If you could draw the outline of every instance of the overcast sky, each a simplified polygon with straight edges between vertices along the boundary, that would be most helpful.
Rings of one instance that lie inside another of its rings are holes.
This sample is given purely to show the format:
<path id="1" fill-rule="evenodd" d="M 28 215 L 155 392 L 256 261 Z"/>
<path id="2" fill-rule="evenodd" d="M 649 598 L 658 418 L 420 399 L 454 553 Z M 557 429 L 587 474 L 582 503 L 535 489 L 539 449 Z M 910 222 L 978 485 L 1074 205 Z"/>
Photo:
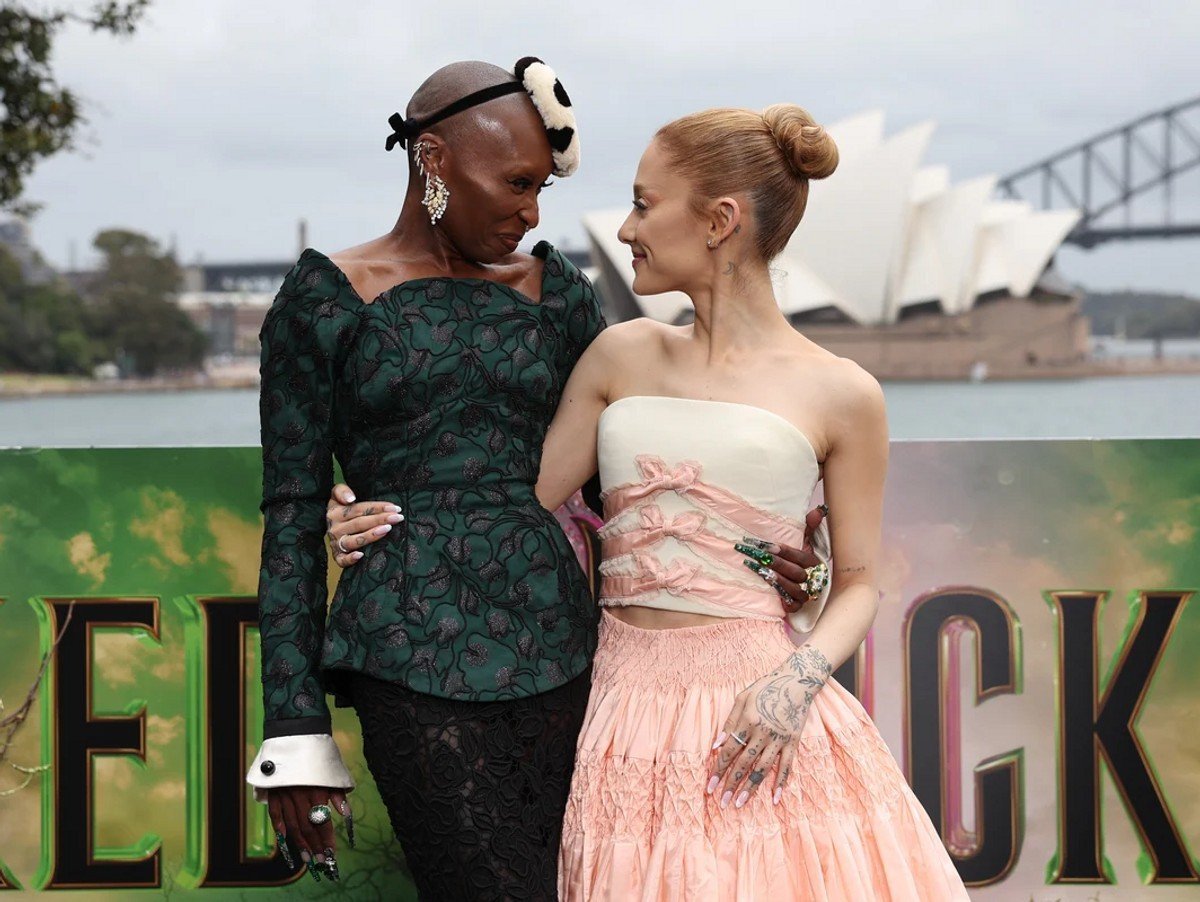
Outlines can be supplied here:
<path id="1" fill-rule="evenodd" d="M 797 102 L 827 123 L 875 107 L 886 111 L 888 134 L 926 119 L 938 124 L 925 162 L 948 165 L 954 182 L 986 173 L 1004 174 L 1108 128 L 1200 93 L 1200 3 L 1190 0 L 1134 4 L 1118 0 L 1011 2 L 766 3 L 755 0 L 655 2 L 387 2 L 317 3 L 304 0 L 157 0 L 146 22 L 129 41 L 69 29 L 56 45 L 55 67 L 63 82 L 79 90 L 90 103 L 89 145 L 84 154 L 63 155 L 41 166 L 28 185 L 27 198 L 46 204 L 33 223 L 34 241 L 53 263 L 66 266 L 73 244 L 79 265 L 91 263 L 90 241 L 98 229 L 119 225 L 175 241 L 184 262 L 294 258 L 297 220 L 308 219 L 310 244 L 329 253 L 387 231 L 399 208 L 405 170 L 399 153 L 385 154 L 386 120 L 430 71 L 452 60 L 478 58 L 507 66 L 523 55 L 539 55 L 557 69 L 580 118 L 584 167 L 545 193 L 540 237 L 569 246 L 584 242 L 579 217 L 585 210 L 627 205 L 636 161 L 653 130 L 673 117 L 708 106 Z M 1117 243 L 1088 253 L 1064 248 L 1058 259 L 1065 276 L 1097 288 L 1140 287 L 1200 292 L 1200 238 L 1169 242 Z M 1177 184 L 1177 219 L 1200 219 L 1199 168 Z"/>

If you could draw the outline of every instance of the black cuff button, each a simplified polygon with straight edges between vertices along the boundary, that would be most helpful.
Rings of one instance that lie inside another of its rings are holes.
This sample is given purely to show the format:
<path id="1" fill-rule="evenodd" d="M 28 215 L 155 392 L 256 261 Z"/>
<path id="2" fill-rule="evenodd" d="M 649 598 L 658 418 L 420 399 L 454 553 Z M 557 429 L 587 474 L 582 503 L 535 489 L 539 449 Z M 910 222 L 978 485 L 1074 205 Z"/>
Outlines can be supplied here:
<path id="1" fill-rule="evenodd" d="M 270 760 L 264 760 L 260 765 L 260 770 L 264 775 L 269 777 L 274 774 L 276 768 L 274 762 Z"/>

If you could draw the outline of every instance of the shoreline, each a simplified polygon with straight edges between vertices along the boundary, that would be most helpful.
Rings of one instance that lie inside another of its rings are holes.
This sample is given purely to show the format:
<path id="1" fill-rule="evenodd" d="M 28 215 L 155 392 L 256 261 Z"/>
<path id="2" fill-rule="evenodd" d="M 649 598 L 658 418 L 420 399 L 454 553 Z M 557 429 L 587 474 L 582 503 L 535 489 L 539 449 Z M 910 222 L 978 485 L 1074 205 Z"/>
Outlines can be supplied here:
<path id="1" fill-rule="evenodd" d="M 0 375 L 0 401 L 80 396 L 239 390 L 258 389 L 259 380 L 257 372 L 173 378 L 113 380 L 94 380 L 83 377 L 49 376 L 10 373 Z M 1166 359 L 1158 361 L 1144 358 L 1111 358 L 1103 361 L 1093 360 L 1070 365 L 1014 368 L 990 368 L 983 382 L 1075 380 L 1097 378 L 1200 375 L 1200 358 Z M 967 373 L 941 371 L 934 365 L 921 370 L 873 372 L 873 376 L 881 382 L 973 382 Z"/>

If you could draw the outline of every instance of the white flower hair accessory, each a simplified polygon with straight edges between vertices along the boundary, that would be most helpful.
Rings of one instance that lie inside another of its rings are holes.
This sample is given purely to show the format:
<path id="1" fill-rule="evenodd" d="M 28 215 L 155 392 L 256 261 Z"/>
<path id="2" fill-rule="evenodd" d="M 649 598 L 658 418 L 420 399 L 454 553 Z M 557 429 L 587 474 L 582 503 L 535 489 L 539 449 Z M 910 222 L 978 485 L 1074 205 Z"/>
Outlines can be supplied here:
<path id="1" fill-rule="evenodd" d="M 513 71 L 532 100 L 542 119 L 552 151 L 555 176 L 568 177 L 578 169 L 580 158 L 580 148 L 576 122 L 570 99 L 554 71 L 540 59 L 535 57 L 525 57 L 518 61 Z"/>

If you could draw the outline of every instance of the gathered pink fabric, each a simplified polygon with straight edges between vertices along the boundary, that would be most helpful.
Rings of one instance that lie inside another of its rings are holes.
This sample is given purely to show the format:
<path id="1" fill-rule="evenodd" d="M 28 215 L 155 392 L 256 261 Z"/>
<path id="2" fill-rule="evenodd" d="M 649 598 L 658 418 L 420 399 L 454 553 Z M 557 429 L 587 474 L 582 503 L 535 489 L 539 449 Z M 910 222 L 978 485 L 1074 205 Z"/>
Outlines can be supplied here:
<path id="1" fill-rule="evenodd" d="M 589 706 L 581 736 L 560 853 L 559 897 L 566 900 L 741 902 L 788 900 L 936 902 L 969 898 L 940 839 L 868 716 L 854 697 L 832 680 L 817 696 L 806 723 L 790 779 L 779 805 L 773 805 L 774 771 L 743 808 L 719 808 L 719 795 L 705 795 L 713 743 L 739 691 L 780 664 L 794 649 L 781 621 L 733 619 L 710 626 L 653 631 L 633 627 L 603 614 Z"/>
<path id="2" fill-rule="evenodd" d="M 804 515 L 821 468 L 812 445 L 796 427 L 773 413 L 743 404 L 635 396 L 610 404 L 601 420 L 598 449 L 605 511 L 600 602 L 607 607 L 637 605 L 724 617 L 705 627 L 642 630 L 603 612 L 588 707 L 580 737 L 560 850 L 559 892 L 567 902 L 803 902 L 944 902 L 968 897 L 941 839 L 860 703 L 833 680 L 814 699 L 780 804 L 774 805 L 775 768 L 743 808 L 720 808 L 720 793 L 706 795 L 713 744 L 741 691 L 779 666 L 794 650 L 776 591 L 748 571 L 733 546 L 744 535 L 794 546 L 804 543 Z M 811 631 L 823 609 L 825 594 L 788 617 L 796 628 Z M 828 560 L 827 532 L 818 532 L 813 545 Z"/>
<path id="3" fill-rule="evenodd" d="M 744 498 L 720 486 L 701 479 L 702 465 L 695 461 L 684 461 L 670 468 L 659 455 L 641 454 L 635 458 L 642 480 L 605 490 L 601 495 L 606 520 L 610 520 L 622 511 L 663 492 L 675 492 L 739 529 L 752 535 L 770 536 L 772 541 L 800 547 L 804 538 L 804 524 L 800 520 L 748 505 Z"/>

